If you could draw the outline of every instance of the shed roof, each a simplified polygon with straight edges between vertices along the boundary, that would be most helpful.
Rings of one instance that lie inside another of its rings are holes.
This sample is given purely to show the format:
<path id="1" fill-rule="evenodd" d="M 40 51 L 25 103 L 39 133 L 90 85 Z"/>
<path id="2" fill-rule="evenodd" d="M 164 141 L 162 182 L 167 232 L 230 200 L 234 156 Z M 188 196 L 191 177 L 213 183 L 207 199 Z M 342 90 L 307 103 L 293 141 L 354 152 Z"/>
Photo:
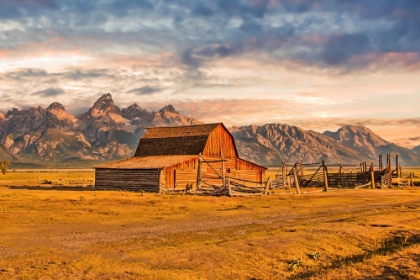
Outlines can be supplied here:
<path id="1" fill-rule="evenodd" d="M 203 151 L 207 142 L 208 137 L 213 130 L 220 125 L 224 125 L 221 123 L 216 123 L 212 124 L 204 124 L 188 126 L 168 127 L 157 127 L 147 128 L 147 132 L 140 140 L 137 149 L 135 153 L 135 157 L 170 155 L 197 155 Z"/>
<path id="2" fill-rule="evenodd" d="M 172 166 L 194 158 L 198 158 L 198 156 L 184 155 L 177 155 L 173 156 L 156 156 L 138 157 L 134 157 L 120 160 L 111 162 L 94 167 L 97 169 L 103 168 L 106 169 L 108 168 L 113 169 L 162 169 L 166 167 Z"/>

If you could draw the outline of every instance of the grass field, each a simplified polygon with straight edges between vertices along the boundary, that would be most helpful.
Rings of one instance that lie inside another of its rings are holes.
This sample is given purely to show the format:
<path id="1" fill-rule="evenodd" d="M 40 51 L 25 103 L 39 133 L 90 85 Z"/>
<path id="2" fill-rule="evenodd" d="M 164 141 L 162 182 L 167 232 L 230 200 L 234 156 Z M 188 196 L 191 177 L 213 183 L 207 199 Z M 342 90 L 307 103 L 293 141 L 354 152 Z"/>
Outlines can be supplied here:
<path id="1" fill-rule="evenodd" d="M 80 187 L 93 186 L 94 182 L 94 169 L 20 169 L 16 170 L 10 170 L 4 175 L 0 174 L 0 185 L 11 186 L 42 186 L 46 187 L 57 186 L 67 186 Z"/>
<path id="2" fill-rule="evenodd" d="M 147 194 L 123 192 L 20 188 L 15 186 L 0 187 L 0 279 L 237 279 L 420 279 L 420 192 L 419 188 L 379 190 L 353 190 L 301 195 L 287 195 L 252 197 L 214 197 Z"/>

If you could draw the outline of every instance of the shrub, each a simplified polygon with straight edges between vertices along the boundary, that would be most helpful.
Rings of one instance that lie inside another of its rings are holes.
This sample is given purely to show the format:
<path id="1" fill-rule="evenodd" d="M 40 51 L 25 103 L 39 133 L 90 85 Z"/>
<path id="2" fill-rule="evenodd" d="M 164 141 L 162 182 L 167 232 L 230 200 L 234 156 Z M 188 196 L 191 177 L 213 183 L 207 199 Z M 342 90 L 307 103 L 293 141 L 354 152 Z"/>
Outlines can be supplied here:
<path id="1" fill-rule="evenodd" d="M 4 159 L 1 163 L 0 161 L 0 167 L 1 171 L 3 174 L 4 176 L 6 173 L 7 169 L 10 164 L 10 162 L 5 160 Z"/>

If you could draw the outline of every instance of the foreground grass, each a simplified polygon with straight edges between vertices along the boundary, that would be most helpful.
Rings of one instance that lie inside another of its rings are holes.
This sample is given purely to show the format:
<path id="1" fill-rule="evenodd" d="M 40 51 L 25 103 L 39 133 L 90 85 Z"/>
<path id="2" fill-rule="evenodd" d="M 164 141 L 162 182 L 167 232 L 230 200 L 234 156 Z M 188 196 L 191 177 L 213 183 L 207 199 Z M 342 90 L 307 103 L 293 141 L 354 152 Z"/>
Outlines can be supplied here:
<path id="1" fill-rule="evenodd" d="M 0 278 L 41 279 L 239 279 L 378 279 L 420 279 L 420 190 L 360 190 L 312 194 L 256 197 L 207 197 L 176 195 L 162 195 L 121 192 L 34 190 L 0 187 Z"/>

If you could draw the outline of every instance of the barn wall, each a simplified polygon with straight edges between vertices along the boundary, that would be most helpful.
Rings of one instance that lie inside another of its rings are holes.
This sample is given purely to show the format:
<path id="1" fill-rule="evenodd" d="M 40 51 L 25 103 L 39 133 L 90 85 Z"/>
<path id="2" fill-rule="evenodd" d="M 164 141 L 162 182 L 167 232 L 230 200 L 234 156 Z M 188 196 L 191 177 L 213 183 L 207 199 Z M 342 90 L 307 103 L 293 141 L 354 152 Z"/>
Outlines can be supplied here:
<path id="1" fill-rule="evenodd" d="M 202 155 L 206 157 L 220 157 L 220 152 L 222 149 L 223 157 L 228 158 L 234 158 L 238 156 L 236 151 L 235 144 L 233 138 L 225 128 L 221 125 L 219 125 L 210 133 L 207 142 L 203 151 Z"/>
<path id="2" fill-rule="evenodd" d="M 265 179 L 265 169 L 259 166 L 248 162 L 238 158 L 227 158 L 224 163 L 225 173 L 226 178 L 235 178 L 241 180 L 256 182 L 253 184 L 262 183 Z M 211 167 L 207 164 L 203 162 L 201 168 L 200 176 L 203 182 L 208 183 L 206 184 L 222 185 L 222 181 Z M 211 162 L 213 161 L 217 161 L 221 159 L 220 157 L 216 158 L 212 158 L 206 157 L 205 160 L 207 160 L 214 169 L 222 176 L 222 162 Z M 252 185 L 252 183 L 248 183 L 246 184 Z"/>
<path id="3" fill-rule="evenodd" d="M 163 169 L 159 171 L 160 175 L 159 173 L 159 183 L 160 189 L 166 189 L 166 183 L 167 185 L 166 176 L 166 171 L 167 170 Z"/>
<path id="4" fill-rule="evenodd" d="M 133 191 L 138 191 L 159 192 L 159 169 L 107 169 L 97 168 L 95 171 L 95 188 L 103 190 L 110 190 L 121 189 Z"/>
<path id="5" fill-rule="evenodd" d="M 161 179 L 161 184 L 163 184 L 165 189 L 172 190 L 186 190 L 187 188 L 191 188 L 195 189 L 196 187 L 197 176 L 198 164 L 198 157 L 187 161 L 182 162 L 178 164 L 165 168 L 164 173 L 164 179 Z"/>

